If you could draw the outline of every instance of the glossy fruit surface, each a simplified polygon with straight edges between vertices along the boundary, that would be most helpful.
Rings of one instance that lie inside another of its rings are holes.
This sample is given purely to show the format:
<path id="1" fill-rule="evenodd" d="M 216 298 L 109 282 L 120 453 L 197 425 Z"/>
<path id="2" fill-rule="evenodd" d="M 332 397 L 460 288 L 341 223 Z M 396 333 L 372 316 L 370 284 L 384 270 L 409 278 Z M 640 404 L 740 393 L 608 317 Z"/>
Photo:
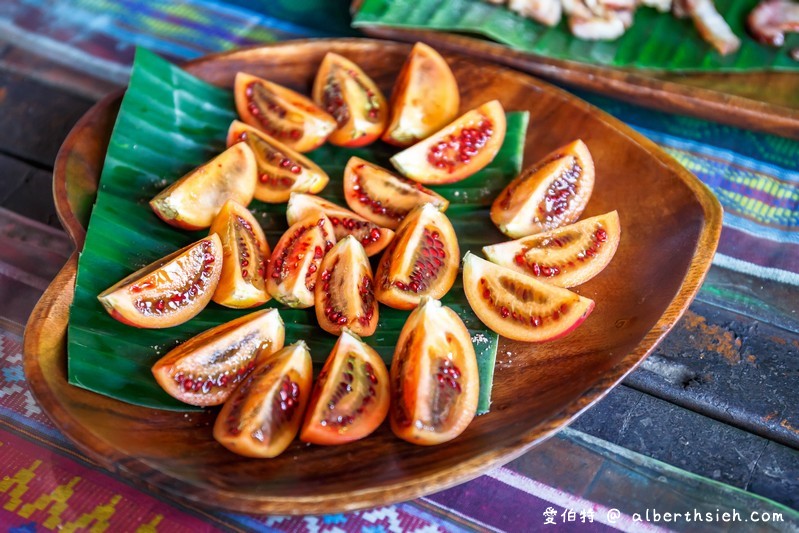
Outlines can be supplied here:
<path id="1" fill-rule="evenodd" d="M 160 386 L 173 397 L 188 404 L 200 406 L 220 405 L 226 401 L 238 385 L 256 365 L 257 361 L 283 348 L 284 338 L 284 324 L 276 309 L 264 309 L 212 328 L 184 342 L 159 359 L 152 368 L 152 372 Z"/>
<path id="2" fill-rule="evenodd" d="M 236 108 L 242 121 L 266 133 L 292 149 L 301 152 L 307 152 L 323 144 L 336 127 L 336 120 L 303 95 L 287 88 L 260 78 L 240 72 L 236 76 L 234 89 Z"/>
<path id="3" fill-rule="evenodd" d="M 269 203 L 280 203 L 287 202 L 292 192 L 302 192 L 319 193 L 327 184 L 330 178 L 321 168 L 306 157 L 265 133 L 235 119 L 228 130 L 227 145 L 230 146 L 243 141 L 252 149 L 255 156 L 258 177 L 254 195 L 256 199 Z"/>
<path id="4" fill-rule="evenodd" d="M 266 261 L 270 255 L 270 249 L 260 225 L 248 209 L 230 199 L 223 206 L 211 225 L 210 233 L 219 235 L 223 250 L 223 260 L 220 280 L 212 299 L 218 304 L 234 308 L 247 308 L 260 305 L 268 301 L 270 297 L 267 292 L 265 279 L 266 269 Z"/>
<path id="5" fill-rule="evenodd" d="M 531 277 L 492 263 L 467 252 L 463 265 L 463 281 L 465 293 L 471 307 L 481 321 L 498 334 L 511 339 L 527 342 L 544 342 L 565 336 L 582 323 L 594 308 L 594 302 L 567 289 L 554 286 Z"/>
<path id="6" fill-rule="evenodd" d="M 357 65 L 343 56 L 330 52 L 325 55 L 319 68 L 313 88 L 313 99 L 322 108 L 335 118 L 338 126 L 328 139 L 333 145 L 353 147 L 365 146 L 377 140 L 387 125 L 389 111 L 385 97 L 371 78 Z"/>
<path id="7" fill-rule="evenodd" d="M 214 234 L 202 239 L 140 269 L 98 295 L 98 299 L 109 314 L 118 321 L 135 327 L 156 329 L 172 327 L 184 323 L 198 314 L 210 301 L 219 281 L 222 268 L 222 245 L 218 236 Z"/>
<path id="8" fill-rule="evenodd" d="M 229 148 L 213 159 L 191 171 L 163 190 L 149 202 L 156 215 L 169 224 L 179 228 L 193 230 L 208 228 L 226 200 L 232 199 L 245 206 L 251 202 L 255 192 L 257 176 L 255 157 L 251 149 L 245 144 L 239 144 Z"/>
<path id="9" fill-rule="evenodd" d="M 402 147 L 410 146 L 428 137 L 451 122 L 457 117 L 460 101 L 458 86 L 454 76 L 446 61 L 434 49 L 423 43 L 417 41 L 397 77 L 391 96 L 390 105 L 391 112 L 390 121 L 382 137 L 385 142 Z"/>
<path id="10" fill-rule="evenodd" d="M 501 192 L 492 205 L 490 215 L 493 222 L 504 233 L 514 239 L 556 228 L 576 221 L 584 210 L 593 190 L 595 175 L 593 159 L 586 145 L 579 139 L 554 151 L 535 164 L 524 171 Z"/>
<path id="11" fill-rule="evenodd" d="M 293 193 L 289 201 L 286 214 L 288 223 L 292 224 L 316 211 L 321 211 L 330 219 L 337 241 L 349 235 L 353 236 L 364 248 L 368 256 L 375 255 L 384 249 L 394 237 L 394 231 L 387 228 L 381 227 L 348 209 L 315 195 L 297 193 Z"/>
<path id="12" fill-rule="evenodd" d="M 390 411 L 391 430 L 399 437 L 409 442 L 424 445 L 436 445 L 453 439 L 464 431 L 476 414 L 479 389 L 479 378 L 476 357 L 468 330 L 456 313 L 436 300 L 425 298 L 417 309 L 410 314 L 400 334 L 394 354 L 390 372 L 392 401 Z"/>
<path id="13" fill-rule="evenodd" d="M 317 320 L 323 330 L 338 336 L 345 327 L 362 336 L 369 336 L 374 333 L 378 320 L 378 303 L 375 297 L 372 270 L 367 256 L 362 246 L 353 236 L 347 236 L 331 249 L 321 263 L 315 289 L 315 308 Z"/>
<path id="14" fill-rule="evenodd" d="M 600 273 L 608 264 L 614 255 L 619 243 L 621 232 L 618 214 L 615 210 L 606 214 L 582 220 L 576 223 L 516 240 L 484 247 L 483 252 L 491 262 L 500 265 L 560 287 L 571 287 L 582 284 Z"/>
<path id="15" fill-rule="evenodd" d="M 403 175 L 420 183 L 430 185 L 451 183 L 459 181 L 479 171 L 492 161 L 501 147 L 505 137 L 506 129 L 505 113 L 500 102 L 493 100 L 466 113 L 431 136 L 397 154 L 391 158 L 391 162 Z"/>
<path id="16" fill-rule="evenodd" d="M 259 358 L 256 366 L 225 403 L 216 419 L 213 431 L 214 438 L 229 450 L 240 455 L 257 458 L 272 458 L 283 452 L 295 437 L 300 427 L 311 391 L 312 381 L 312 360 L 307 347 L 302 340 L 267 357 Z"/>
<path id="17" fill-rule="evenodd" d="M 380 260 L 375 277 L 377 300 L 396 309 L 411 309 L 417 306 L 423 296 L 440 298 L 450 290 L 458 273 L 459 246 L 452 226 L 448 218 L 431 204 L 424 204 L 411 212 L 398 229 L 395 238 L 386 250 Z"/>
<path id="18" fill-rule="evenodd" d="M 344 329 L 327 360 L 316 381 L 300 435 L 301 441 L 323 445 L 343 444 L 366 437 L 379 427 L 387 415 L 390 401 L 389 375 L 385 364 L 377 352 L 348 329 Z"/>
<path id="19" fill-rule="evenodd" d="M 369 220 L 381 226 L 395 230 L 412 209 L 426 203 L 432 203 L 442 211 L 446 210 L 450 202 L 440 195 L 416 182 L 396 175 L 381 167 L 356 157 L 351 157 L 345 169 L 344 176 L 344 189 L 346 202 L 352 210 Z"/>
<path id="20" fill-rule="evenodd" d="M 318 211 L 306 217 L 289 227 L 273 250 L 267 270 L 267 290 L 271 296 L 285 305 L 295 308 L 306 308 L 314 305 L 314 290 L 317 280 L 319 267 L 325 254 L 332 248 L 336 241 L 333 227 L 329 219 L 322 213 Z"/>

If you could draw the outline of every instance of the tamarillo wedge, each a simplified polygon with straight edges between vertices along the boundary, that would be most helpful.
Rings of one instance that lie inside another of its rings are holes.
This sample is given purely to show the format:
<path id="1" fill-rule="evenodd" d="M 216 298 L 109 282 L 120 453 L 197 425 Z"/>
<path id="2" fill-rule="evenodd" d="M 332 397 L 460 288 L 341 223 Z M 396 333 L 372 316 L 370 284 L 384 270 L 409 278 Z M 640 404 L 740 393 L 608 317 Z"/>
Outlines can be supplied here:
<path id="1" fill-rule="evenodd" d="M 312 100 L 301 94 L 272 82 L 239 71 L 235 78 L 234 91 L 236 108 L 242 121 L 266 133 L 297 152 L 306 152 L 321 146 L 335 129 L 337 124 L 335 119 L 315 104 Z"/>
<path id="2" fill-rule="evenodd" d="M 502 106 L 496 99 L 467 112 L 426 139 L 393 156 L 390 161 L 401 174 L 420 183 L 427 185 L 445 184 L 460 181 L 481 170 L 493 160 L 503 143 L 506 131 L 506 117 Z"/>
<path id="3" fill-rule="evenodd" d="M 376 290 L 375 294 L 379 302 L 398 309 L 411 309 L 417 306 L 423 296 L 440 298 L 448 292 L 454 283 L 458 270 L 459 247 L 454 230 L 448 218 L 432 204 L 425 204 L 416 208 L 407 216 L 398 229 L 395 238 L 382 255 L 375 276 Z"/>
<path id="4" fill-rule="evenodd" d="M 212 328 L 184 342 L 166 354 L 153 365 L 152 372 L 159 385 L 171 396 L 183 402 L 198 406 L 211 406 L 223 404 L 236 388 L 256 366 L 258 359 L 265 357 L 283 348 L 285 328 L 277 309 L 264 309 Z"/>
<path id="5" fill-rule="evenodd" d="M 312 360 L 305 342 L 299 341 L 266 357 L 259 358 L 255 367 L 224 404 L 214 424 L 213 435 L 216 440 L 230 451 L 243 456 L 257 458 L 273 458 L 283 452 L 290 444 L 299 430 L 312 389 Z"/>
<path id="6" fill-rule="evenodd" d="M 463 283 L 466 296 L 471 308 L 484 324 L 498 334 L 511 339 L 527 342 L 541 342 L 553 340 L 567 335 L 583 322 L 594 308 L 594 302 L 567 289 L 554 286 L 508 268 L 494 264 L 468 252 L 463 259 Z"/>
<path id="7" fill-rule="evenodd" d="M 489 261 L 554 285 L 567 288 L 582 284 L 597 275 L 608 265 L 615 253 L 620 240 L 621 232 L 618 213 L 614 211 L 605 214 L 585 219 L 579 222 L 512 241 L 484 247 L 483 252 Z"/>
<path id="8" fill-rule="evenodd" d="M 540 161 L 525 170 L 498 195 L 491 207 L 490 216 L 495 225 L 505 234 L 513 238 L 518 238 L 548 230 L 572 223 L 580 217 L 592 193 L 595 179 L 594 163 L 587 146 L 580 140 L 576 140 L 550 153 Z"/>
<path id="9" fill-rule="evenodd" d="M 330 143 L 338 146 L 359 147 L 367 145 L 378 139 L 387 125 L 389 110 L 385 97 L 375 83 L 357 64 L 338 54 L 327 52 L 320 66 L 313 87 L 313 100 L 336 120 L 337 126 L 328 139 Z"/>
<path id="10" fill-rule="evenodd" d="M 389 124 L 382 136 L 382 140 L 396 146 L 407 147 L 428 137 L 451 122 L 457 117 L 460 104 L 460 97 L 457 82 L 448 64 L 440 54 L 428 45 L 417 41 L 411 51 L 398 76 L 391 94 L 390 105 L 391 112 Z"/>
<path id="11" fill-rule="evenodd" d="M 287 219 L 290 226 L 314 211 L 321 211 L 328 217 L 333 226 L 336 239 L 340 240 L 349 235 L 353 236 L 364 248 L 368 256 L 376 255 L 388 245 L 394 237 L 394 231 L 380 226 L 345 208 L 315 195 L 296 193 L 292 193 L 287 208 Z"/>
<path id="12" fill-rule="evenodd" d="M 345 326 L 315 383 L 300 435 L 301 441 L 322 445 L 342 444 L 364 438 L 377 429 L 387 416 L 390 399 L 389 376 L 386 366 L 378 353 Z"/>
<path id="13" fill-rule="evenodd" d="M 372 270 L 367 256 L 362 245 L 352 236 L 348 235 L 331 249 L 322 260 L 315 288 L 315 312 L 320 327 L 331 334 L 339 335 L 345 327 L 362 336 L 371 336 L 376 330 L 378 319 L 378 303 L 375 297 Z"/>
<path id="14" fill-rule="evenodd" d="M 254 195 L 256 199 L 269 203 L 282 203 L 287 202 L 292 192 L 300 192 L 319 193 L 329 183 L 329 177 L 321 168 L 306 157 L 265 133 L 235 119 L 228 130 L 227 145 L 232 146 L 237 143 L 244 142 L 251 148 L 255 156 L 258 177 Z"/>
<path id="15" fill-rule="evenodd" d="M 206 307 L 218 285 L 222 268 L 222 245 L 218 235 L 212 234 L 138 270 L 101 293 L 97 297 L 107 312 L 115 319 L 128 325 L 141 328 L 156 329 L 172 327 L 190 320 Z"/>
<path id="16" fill-rule="evenodd" d="M 314 290 L 317 280 L 319 267 L 325 254 L 334 246 L 336 240 L 331 222 L 322 212 L 316 211 L 289 227 L 273 250 L 267 270 L 267 290 L 270 295 L 283 304 L 293 308 L 307 308 L 314 305 Z"/>
<path id="17" fill-rule="evenodd" d="M 398 176 L 379 166 L 353 156 L 348 162 L 344 172 L 344 190 L 346 203 L 356 213 L 380 226 L 395 230 L 412 209 L 426 203 L 431 203 L 444 212 L 449 205 L 449 201 L 442 196 L 412 180 Z"/>
<path id="18" fill-rule="evenodd" d="M 213 301 L 221 305 L 234 308 L 248 308 L 264 304 L 271 298 L 266 290 L 265 276 L 266 272 L 266 260 L 270 255 L 270 250 L 261 226 L 248 209 L 233 200 L 228 200 L 215 218 L 210 229 L 210 233 L 219 235 L 223 250 L 222 270 L 219 283 L 212 297 Z"/>
<path id="19" fill-rule="evenodd" d="M 245 206 L 249 205 L 253 198 L 255 192 L 257 177 L 255 157 L 251 149 L 245 144 L 237 144 L 229 148 L 213 159 L 186 174 L 159 193 L 150 201 L 150 205 L 157 216 L 170 225 L 183 229 L 197 230 L 209 227 L 222 206 L 227 200 L 232 199 Z"/>
<path id="20" fill-rule="evenodd" d="M 424 297 L 419 306 L 409 316 L 401 331 L 395 350 L 390 371 L 391 389 L 390 426 L 396 436 L 411 443 L 423 445 L 436 445 L 453 439 L 462 433 L 473 419 L 476 413 L 479 393 L 479 377 L 475 352 L 468 330 L 456 313 L 436 300 Z"/>

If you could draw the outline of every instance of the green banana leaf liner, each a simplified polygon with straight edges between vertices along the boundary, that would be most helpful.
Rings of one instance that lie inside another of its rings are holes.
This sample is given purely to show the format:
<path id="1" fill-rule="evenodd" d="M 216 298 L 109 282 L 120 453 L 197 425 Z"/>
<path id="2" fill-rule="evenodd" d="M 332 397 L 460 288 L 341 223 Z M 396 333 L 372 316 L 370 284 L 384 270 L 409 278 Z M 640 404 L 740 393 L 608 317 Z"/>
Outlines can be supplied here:
<path id="1" fill-rule="evenodd" d="M 228 124 L 236 117 L 232 92 L 205 83 L 150 52 L 139 49 L 136 55 L 131 78 L 111 138 L 79 266 L 68 331 L 68 379 L 72 384 L 136 405 L 173 410 L 196 410 L 168 396 L 155 381 L 150 370 L 153 363 L 178 344 L 203 331 L 253 311 L 228 309 L 213 303 L 186 324 L 162 330 L 146 330 L 127 326 L 109 317 L 96 298 L 98 294 L 132 272 L 204 236 L 208 232 L 185 232 L 159 221 L 148 205 L 149 200 L 169 183 L 223 151 Z M 472 177 L 451 186 L 435 188 L 452 202 L 447 213 L 453 223 L 463 255 L 468 250 L 479 253 L 481 246 L 504 240 L 489 220 L 488 209 L 495 195 L 520 171 L 528 119 L 527 113 L 508 113 L 507 134 L 501 151 L 490 165 Z M 473 336 L 480 372 L 480 412 L 488 412 L 498 338 L 477 319 L 466 302 L 460 276 L 443 301 L 461 316 Z M 380 142 L 365 148 L 352 150 L 326 145 L 308 155 L 332 177 L 321 196 L 344 205 L 342 177 L 347 160 L 354 155 L 387 166 L 389 158 L 395 151 Z M 286 344 L 305 339 L 318 366 L 325 361 L 337 338 L 318 328 L 313 308 L 305 310 L 289 309 L 272 300 L 263 307 L 277 307 L 286 325 Z M 398 335 L 409 313 L 381 306 L 377 333 L 365 339 L 390 364 Z M 249 206 L 262 226 L 272 247 L 287 228 L 284 205 L 272 205 L 255 201 Z"/>

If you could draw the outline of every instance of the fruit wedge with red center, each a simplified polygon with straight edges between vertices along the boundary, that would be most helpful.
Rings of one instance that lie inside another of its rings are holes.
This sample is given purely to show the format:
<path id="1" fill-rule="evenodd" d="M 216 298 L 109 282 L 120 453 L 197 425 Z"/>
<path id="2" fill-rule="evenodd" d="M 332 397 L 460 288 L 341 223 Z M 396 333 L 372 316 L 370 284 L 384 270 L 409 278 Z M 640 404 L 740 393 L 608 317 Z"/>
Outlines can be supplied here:
<path id="1" fill-rule="evenodd" d="M 284 340 L 284 324 L 277 310 L 265 309 L 247 315 L 208 330 L 184 342 L 161 358 L 152 368 L 152 372 L 159 385 L 171 396 L 183 402 L 198 406 L 209 406 L 220 405 L 226 401 L 238 385 L 255 368 L 257 361 L 283 348 Z"/>
<path id="2" fill-rule="evenodd" d="M 337 129 L 328 137 L 329 142 L 337 146 L 358 147 L 367 145 L 378 139 L 387 125 L 389 110 L 385 97 L 370 77 L 357 65 L 343 56 L 331 52 L 326 54 L 319 68 L 313 88 L 313 100 L 337 121 Z"/>
<path id="3" fill-rule="evenodd" d="M 434 49 L 418 41 L 414 46 L 399 74 L 391 94 L 390 107 L 391 111 L 389 124 L 382 137 L 385 142 L 402 147 L 408 147 L 428 137 L 451 122 L 457 117 L 460 104 L 459 89 L 455 78 L 447 62 Z"/>
<path id="4" fill-rule="evenodd" d="M 202 239 L 140 269 L 98 295 L 98 299 L 109 314 L 115 319 L 128 325 L 141 328 L 156 329 L 172 327 L 190 320 L 206 307 L 218 285 L 222 268 L 222 245 L 218 236 L 214 234 Z"/>
<path id="5" fill-rule="evenodd" d="M 283 304 L 293 308 L 307 308 L 314 305 L 314 290 L 318 275 L 319 267 L 325 254 L 332 248 L 336 241 L 332 224 L 324 214 L 317 211 L 289 227 L 273 250 L 267 270 L 267 290 L 270 295 Z"/>
<path id="6" fill-rule="evenodd" d="M 430 185 L 453 183 L 464 179 L 481 170 L 493 160 L 503 143 L 506 131 L 506 118 L 502 105 L 495 99 L 466 113 L 428 138 L 408 148 L 392 157 L 391 162 L 403 175 L 420 183 Z"/>
<path id="7" fill-rule="evenodd" d="M 463 273 L 463 283 L 466 296 L 472 309 L 484 324 L 498 334 L 511 339 L 527 342 L 541 342 L 553 340 L 567 335 L 583 322 L 594 308 L 594 302 L 569 290 L 546 283 L 467 253 L 464 258 Z"/>
<path id="8" fill-rule="evenodd" d="M 304 95 L 272 82 L 241 72 L 236 75 L 234 92 L 236 108 L 242 121 L 266 133 L 295 151 L 306 152 L 321 146 L 337 126 L 336 120 Z"/>
<path id="9" fill-rule="evenodd" d="M 396 175 L 381 167 L 356 157 L 351 157 L 344 171 L 344 189 L 346 202 L 353 211 L 380 226 L 395 230 L 413 208 L 430 202 L 444 212 L 449 205 L 449 201 L 440 195 L 416 182 Z"/>
<path id="10" fill-rule="evenodd" d="M 469 332 L 456 313 L 436 300 L 425 297 L 418 308 L 411 313 L 401 331 L 395 350 L 390 370 L 391 392 L 390 425 L 395 435 L 411 443 L 423 445 L 436 445 L 453 439 L 462 433 L 473 419 L 476 413 L 479 393 L 479 377 L 476 356 Z"/>
<path id="11" fill-rule="evenodd" d="M 260 225 L 248 209 L 230 199 L 224 205 L 212 224 L 209 233 L 219 235 L 223 250 L 223 260 L 220 280 L 212 300 L 221 305 L 234 308 L 247 308 L 260 305 L 268 301 L 270 297 L 266 290 L 265 276 L 266 272 L 266 260 L 270 255 L 270 249 Z"/>
<path id="12" fill-rule="evenodd" d="M 225 403 L 216 419 L 213 431 L 214 438 L 230 451 L 243 456 L 257 458 L 273 458 L 283 452 L 297 435 L 312 389 L 312 361 L 306 343 L 299 341 L 267 357 L 259 358 L 256 366 Z"/>
<path id="13" fill-rule="evenodd" d="M 571 287 L 582 284 L 600 273 L 608 264 L 614 255 L 620 240 L 620 226 L 617 212 L 613 211 L 606 214 L 590 218 L 565 226 L 512 241 L 484 247 L 483 252 L 491 262 L 500 265 L 560 287 Z"/>
<path id="14" fill-rule="evenodd" d="M 319 269 L 319 276 L 315 289 L 315 308 L 317 320 L 323 330 L 338 336 L 345 327 L 362 336 L 369 336 L 374 333 L 378 320 L 378 303 L 375 298 L 372 270 L 367 256 L 361 244 L 353 236 L 346 236 L 343 240 L 339 241 L 324 258 Z"/>
<path id="15" fill-rule="evenodd" d="M 194 230 L 208 228 L 226 200 L 232 199 L 245 206 L 251 202 L 255 192 L 257 177 L 255 157 L 251 149 L 245 144 L 237 144 L 227 149 L 221 154 L 205 164 L 189 172 L 162 191 L 150 201 L 150 206 L 159 217 L 169 224 L 183 229 Z"/>
<path id="16" fill-rule="evenodd" d="M 389 375 L 385 364 L 376 351 L 365 343 L 355 334 L 345 328 L 335 345 L 315 383 L 300 435 L 301 441 L 322 445 L 335 445 L 354 441 L 367 436 L 377 429 L 387 416 L 390 400 Z"/>
<path id="17" fill-rule="evenodd" d="M 394 231 L 380 226 L 345 208 L 315 195 L 296 193 L 292 193 L 287 209 L 287 220 L 290 225 L 316 211 L 321 211 L 328 217 L 333 226 L 336 239 L 340 240 L 349 235 L 353 236 L 364 248 L 368 256 L 375 255 L 384 249 L 394 237 Z"/>
<path id="18" fill-rule="evenodd" d="M 291 192 L 303 192 L 318 193 L 329 183 L 329 177 L 320 167 L 304 156 L 269 135 L 238 120 L 233 120 L 228 132 L 227 145 L 232 146 L 237 143 L 244 142 L 254 151 L 258 178 L 254 195 L 256 199 L 269 203 L 283 203 L 288 201 Z"/>
<path id="19" fill-rule="evenodd" d="M 540 161 L 526 170 L 506 187 L 495 200 L 491 207 L 490 216 L 495 225 L 504 233 L 514 239 L 556 228 L 576 221 L 584 210 L 593 190 L 595 178 L 594 163 L 588 148 L 581 140 L 577 140 L 552 152 Z"/>
<path id="20" fill-rule="evenodd" d="M 380 260 L 375 278 L 377 300 L 396 309 L 411 309 L 417 306 L 424 295 L 439 299 L 448 292 L 454 283 L 458 270 L 459 247 L 452 225 L 447 217 L 431 204 L 424 204 L 411 212 L 398 229 L 395 238 L 386 250 Z"/>

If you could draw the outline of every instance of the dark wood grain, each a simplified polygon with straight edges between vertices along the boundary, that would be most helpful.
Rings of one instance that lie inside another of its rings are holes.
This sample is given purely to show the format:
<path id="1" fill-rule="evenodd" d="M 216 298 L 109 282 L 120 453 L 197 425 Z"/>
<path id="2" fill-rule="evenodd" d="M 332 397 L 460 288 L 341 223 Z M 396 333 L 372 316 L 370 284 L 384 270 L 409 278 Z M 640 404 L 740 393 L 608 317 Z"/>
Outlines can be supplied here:
<path id="1" fill-rule="evenodd" d="M 454 55 L 447 57 L 460 84 L 464 109 L 497 97 L 507 109 L 531 112 L 531 125 L 525 146 L 525 161 L 528 165 L 558 146 L 580 136 L 594 155 L 597 171 L 595 191 L 586 215 L 618 209 L 624 233 L 616 257 L 605 272 L 578 290 L 598 302 L 594 314 L 569 338 L 539 346 L 502 341 L 500 351 L 512 353 L 513 364 L 497 368 L 491 413 L 477 418 L 462 436 L 448 444 L 422 449 L 394 438 L 385 426 L 367 439 L 341 447 L 310 447 L 296 441 L 282 456 L 272 460 L 249 460 L 230 454 L 212 439 L 210 427 L 215 411 L 187 415 L 132 406 L 67 385 L 65 377 L 65 338 L 77 260 L 73 257 L 42 298 L 26 331 L 24 348 L 26 373 L 36 398 L 64 433 L 102 464 L 156 490 L 207 505 L 242 511 L 277 513 L 317 513 L 350 510 L 409 499 L 460 483 L 514 458 L 551 435 L 607 393 L 647 355 L 676 322 L 695 295 L 709 267 L 721 229 L 721 207 L 706 187 L 654 144 L 610 116 L 563 91 L 512 70 Z M 333 50 L 359 63 L 384 89 L 389 90 L 410 46 L 395 43 L 344 39 L 295 42 L 217 55 L 187 64 L 187 70 L 217 85 L 230 87 L 236 72 L 242 69 L 307 92 L 324 53 Z M 65 227 L 78 240 L 81 222 L 73 210 L 91 200 L 97 185 L 85 187 L 72 180 L 97 183 L 102 165 L 101 147 L 107 142 L 118 101 L 106 100 L 91 110 L 64 143 L 55 175 L 56 189 L 75 193 L 55 195 Z M 63 172 L 72 153 L 85 147 L 78 173 Z"/>
<path id="2" fill-rule="evenodd" d="M 374 26 L 360 28 L 368 35 L 411 42 L 423 41 L 438 49 L 467 55 L 499 63 L 570 86 L 588 90 L 658 110 L 685 114 L 747 129 L 762 131 L 799 140 L 799 74 L 786 72 L 728 73 L 679 73 L 611 68 L 549 58 L 515 50 L 494 42 L 450 33 Z"/>

